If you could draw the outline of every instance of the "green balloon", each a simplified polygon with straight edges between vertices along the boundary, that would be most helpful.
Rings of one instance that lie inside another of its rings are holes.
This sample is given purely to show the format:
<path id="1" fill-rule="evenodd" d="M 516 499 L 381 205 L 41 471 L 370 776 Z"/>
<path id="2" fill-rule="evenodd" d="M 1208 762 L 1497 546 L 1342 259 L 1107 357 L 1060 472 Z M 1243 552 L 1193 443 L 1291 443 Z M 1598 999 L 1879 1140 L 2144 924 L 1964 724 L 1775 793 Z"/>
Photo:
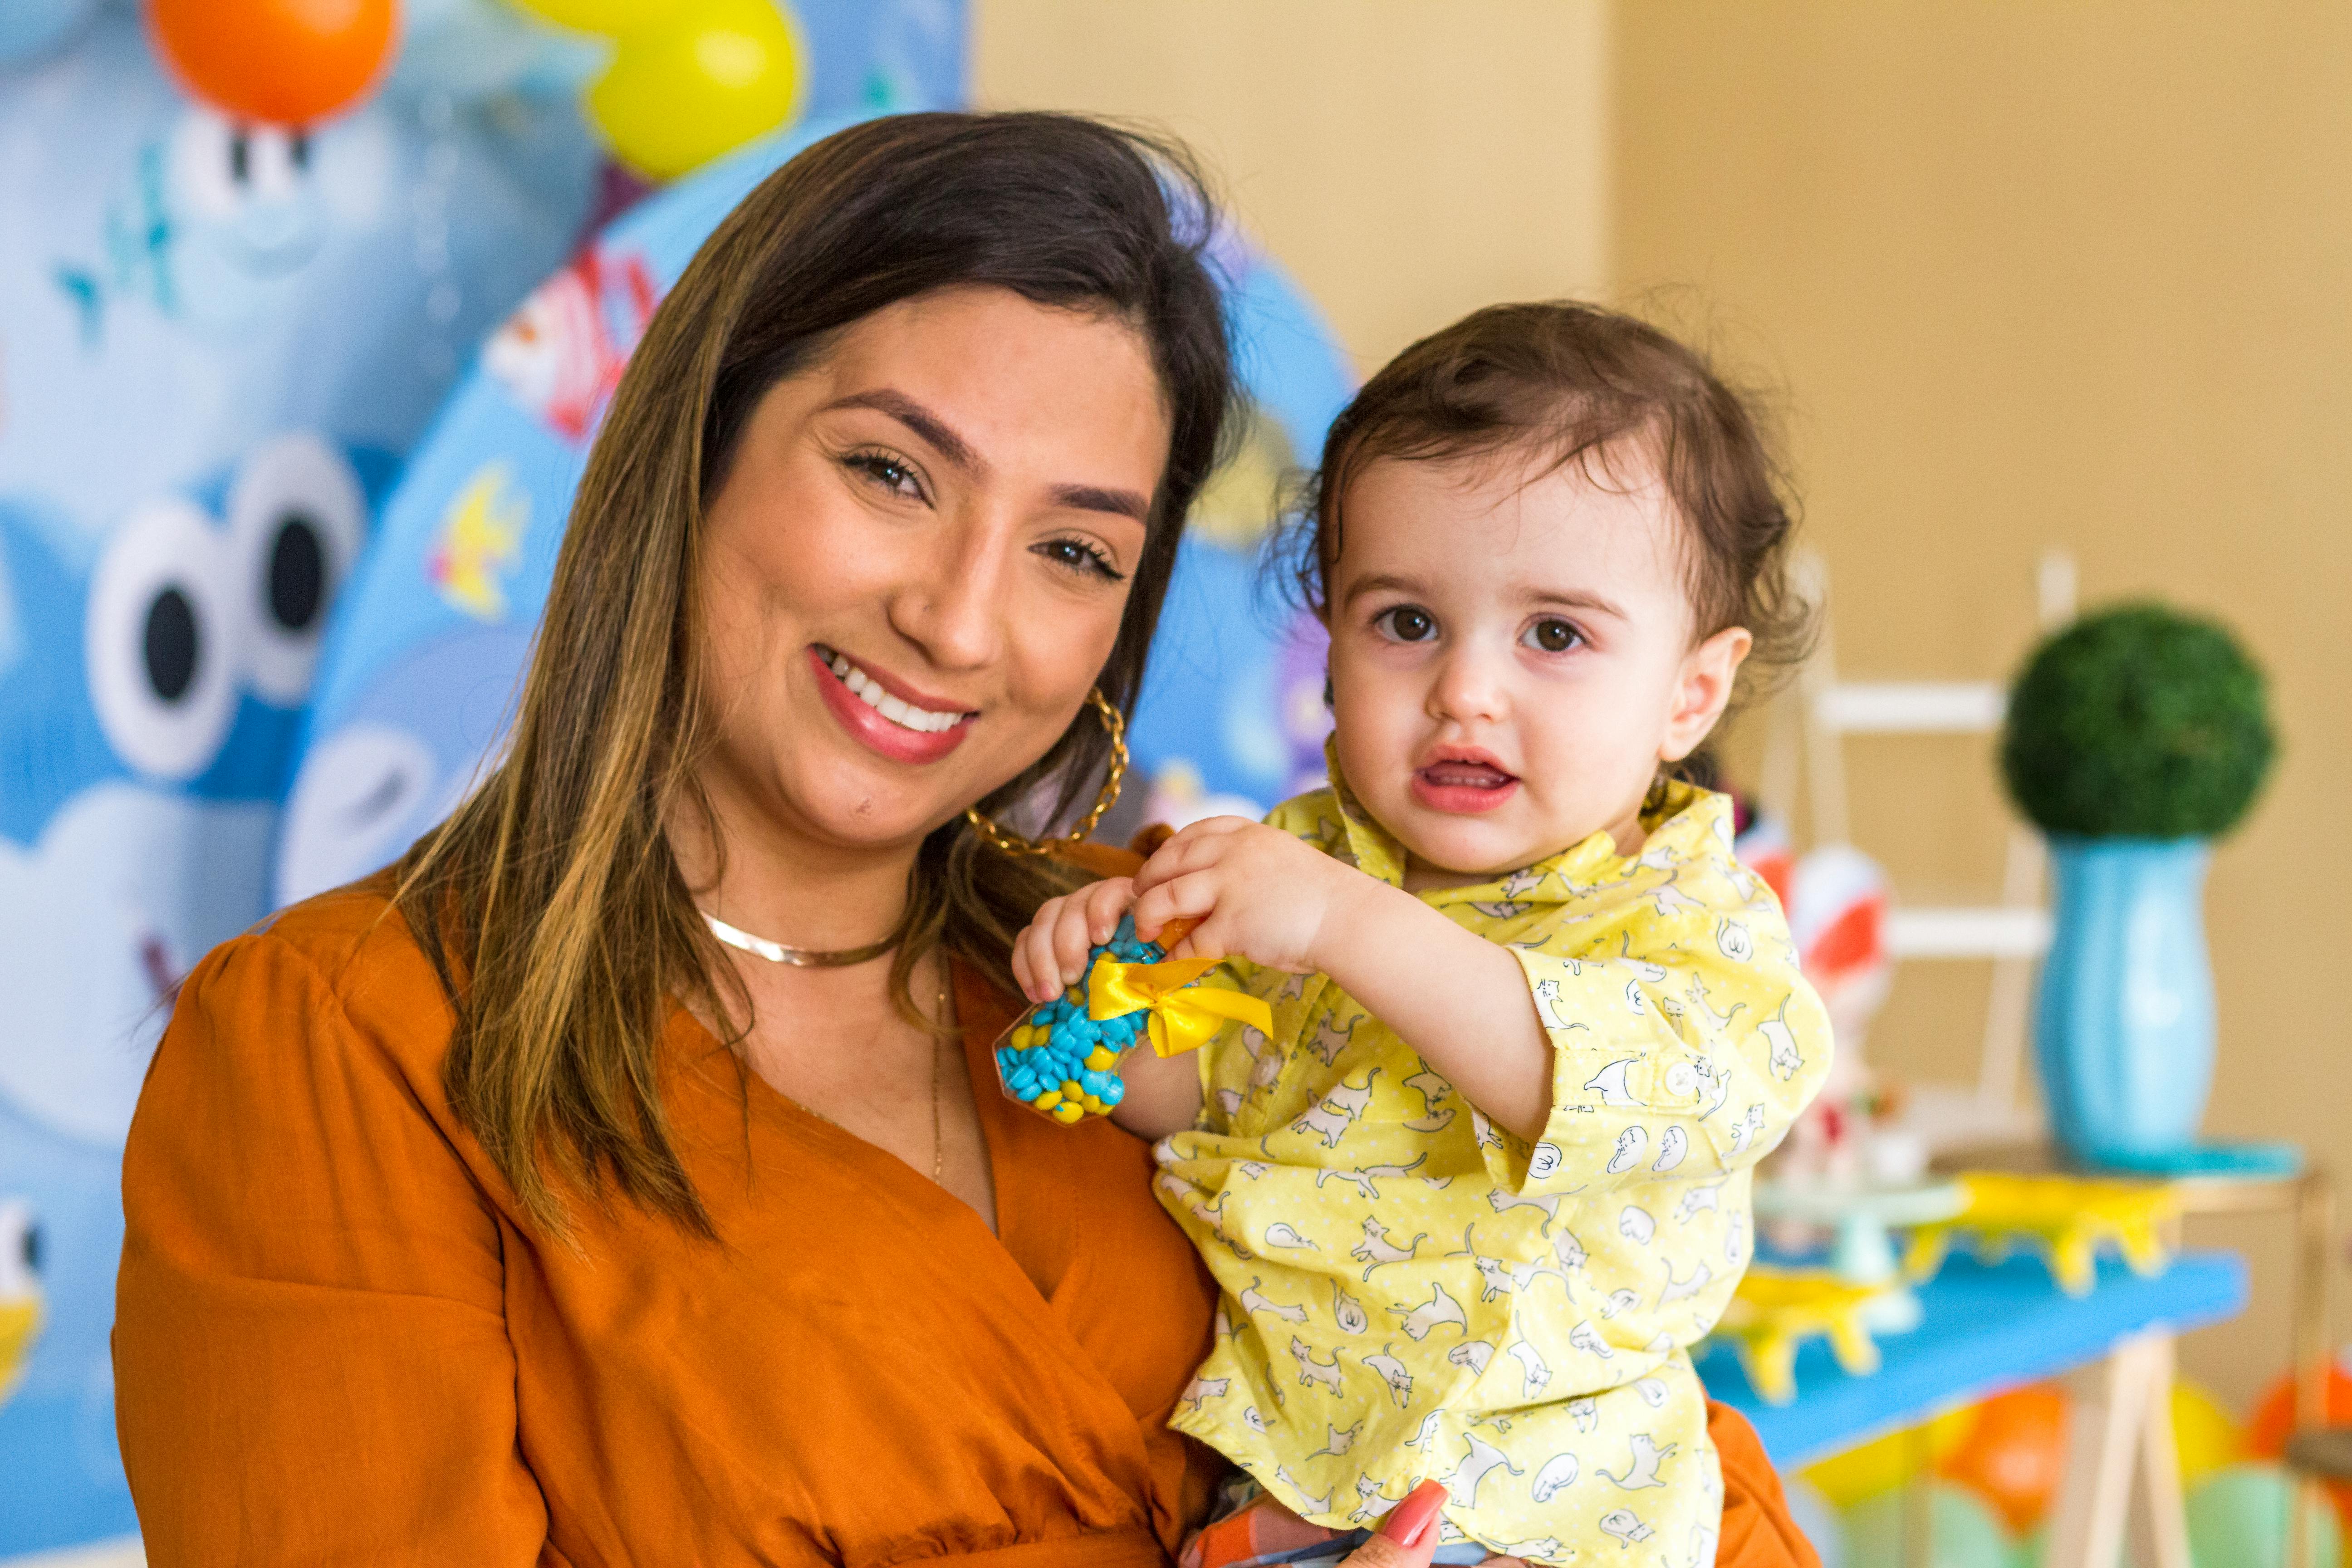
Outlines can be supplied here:
<path id="1" fill-rule="evenodd" d="M 1930 1568 L 2017 1568 L 2016 1548 L 2000 1521 L 1977 1496 L 1959 1487 L 1940 1481 L 1932 1483 L 1928 1500 L 1931 1535 Z M 1844 1512 L 1847 1568 L 1905 1568 L 1904 1523 L 1907 1488 L 1899 1488 L 1862 1500 Z"/>
<path id="2" fill-rule="evenodd" d="M 2265 1462 L 2248 1462 L 2216 1471 L 2192 1492 L 2187 1503 L 2188 1527 L 2194 1568 L 2283 1568 L 2287 1560 L 2287 1537 L 2294 1481 L 2283 1466 Z M 2313 1568 L 2339 1568 L 2341 1558 L 2340 1532 L 2335 1512 L 2323 1498 L 2309 1510 Z"/>

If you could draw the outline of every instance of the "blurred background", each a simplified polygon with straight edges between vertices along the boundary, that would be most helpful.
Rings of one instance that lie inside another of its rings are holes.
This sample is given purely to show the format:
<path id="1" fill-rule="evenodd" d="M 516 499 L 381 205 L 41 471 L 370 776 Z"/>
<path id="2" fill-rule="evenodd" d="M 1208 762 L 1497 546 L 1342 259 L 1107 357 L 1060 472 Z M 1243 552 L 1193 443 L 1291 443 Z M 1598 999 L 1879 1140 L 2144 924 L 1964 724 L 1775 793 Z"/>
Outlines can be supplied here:
<path id="1" fill-rule="evenodd" d="M 439 815 L 495 737 L 595 416 L 652 305 L 734 196 L 806 140 L 853 116 L 924 107 L 1062 108 L 1139 119 L 1190 142 L 1222 184 L 1254 415 L 1243 458 L 1204 502 L 1137 730 L 1146 776 L 1127 821 L 1273 804 L 1320 765 L 1315 636 L 1251 588 L 1272 498 L 1355 383 L 1414 338 L 1493 300 L 1578 296 L 1632 310 L 1706 347 L 1777 414 L 1834 642 L 1823 680 L 2005 686 L 2065 605 L 2153 598 L 2226 624 L 2266 676 L 2279 762 L 2242 829 L 2218 843 L 2204 905 L 2218 1028 L 2204 1138 L 2291 1145 L 2310 1170 L 2352 1159 L 2339 963 L 2352 942 L 2352 831 L 2333 804 L 2352 764 L 2352 220 L 2343 150 L 2352 143 L 2352 12 L 2328 5 L 1447 0 L 702 0 L 661 10 L 668 39 L 724 34 L 719 56 L 660 47 L 625 0 L 383 0 L 376 34 L 247 47 L 232 5 L 0 0 L 0 1226 L 34 1267 L 0 1265 L 0 1562 L 134 1562 L 105 1360 L 121 1128 L 177 975 L 268 908 L 381 865 Z M 2043 903 L 2037 864 L 2022 892 L 1994 731 L 1843 740 L 1844 832 L 1823 820 L 1818 717 L 1802 683 L 1742 716 L 1720 749 L 1726 772 L 1791 850 L 1851 838 L 1891 909 Z M 2180 1338 L 2179 1368 L 2223 1415 L 2206 1470 L 2234 1461 L 2290 1366 L 2296 1210 L 2188 1216 L 2179 1244 L 2243 1255 L 2242 1309 Z M 1975 1091 L 1990 1014 L 2022 1005 L 1985 961 L 1884 963 L 1867 1055 L 1889 1100 Z M 2003 1515 L 2002 1552 L 2024 1551 L 2060 1486 Z M 1896 1547 L 1848 1518 L 1856 1564 Z M 1823 1477 L 1832 1508 L 1885 1488 Z M 2034 1126 L 2030 1065 L 2006 1130 Z M 2341 1345 L 2352 1308 L 2305 1330 Z"/>

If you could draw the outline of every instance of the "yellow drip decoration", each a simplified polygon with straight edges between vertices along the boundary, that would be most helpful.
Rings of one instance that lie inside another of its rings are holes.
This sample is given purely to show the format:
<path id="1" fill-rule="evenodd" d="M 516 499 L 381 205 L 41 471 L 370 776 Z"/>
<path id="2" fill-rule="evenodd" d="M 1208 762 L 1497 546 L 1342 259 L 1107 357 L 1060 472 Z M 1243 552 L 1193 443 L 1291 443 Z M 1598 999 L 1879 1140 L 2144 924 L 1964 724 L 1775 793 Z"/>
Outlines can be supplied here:
<path id="1" fill-rule="evenodd" d="M 2161 1228 L 2179 1214 L 2179 1195 L 2167 1184 L 2051 1174 L 1971 1173 L 1958 1178 L 1967 1193 L 1967 1205 L 1956 1218 L 1916 1230 L 1906 1261 L 1906 1271 L 1913 1279 L 1926 1279 L 1939 1268 L 1956 1231 L 1972 1234 L 1978 1257 L 1995 1263 L 2021 1240 L 2042 1249 L 2054 1281 L 2070 1296 L 2085 1296 L 2095 1285 L 2095 1257 L 2102 1242 L 2113 1242 L 2127 1267 L 2143 1277 L 2161 1273 L 2171 1258 Z"/>
<path id="2" fill-rule="evenodd" d="M 1866 1314 L 1873 1301 L 1888 1292 L 1885 1286 L 1850 1283 L 1830 1269 L 1775 1268 L 1753 1265 L 1741 1280 L 1713 1332 L 1734 1342 L 1752 1388 L 1768 1405 L 1785 1405 L 1795 1398 L 1794 1361 L 1801 1342 L 1814 1336 L 1825 1336 L 1838 1365 L 1850 1375 L 1868 1375 L 1879 1370 L 1880 1353 L 1867 1326 Z"/>

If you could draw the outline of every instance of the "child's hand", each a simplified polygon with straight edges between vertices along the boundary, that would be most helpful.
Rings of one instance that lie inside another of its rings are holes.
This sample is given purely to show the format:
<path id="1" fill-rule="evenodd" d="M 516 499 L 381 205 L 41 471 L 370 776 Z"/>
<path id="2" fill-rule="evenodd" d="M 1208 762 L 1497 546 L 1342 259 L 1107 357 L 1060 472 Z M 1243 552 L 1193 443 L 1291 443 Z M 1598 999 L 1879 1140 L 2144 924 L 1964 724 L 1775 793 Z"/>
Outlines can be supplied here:
<path id="1" fill-rule="evenodd" d="M 1034 1003 L 1048 1002 L 1085 976 L 1092 948 L 1109 941 L 1135 896 L 1131 879 L 1118 878 L 1102 880 L 1046 902 L 1014 943 L 1011 961 L 1014 975 L 1025 996 Z"/>
<path id="2" fill-rule="evenodd" d="M 1333 968 L 1321 955 L 1328 934 L 1340 928 L 1330 917 L 1341 903 L 1382 885 L 1285 832 L 1239 817 L 1224 816 L 1196 822 L 1168 841 L 1141 867 L 1132 882 L 1137 934 L 1150 941 L 1173 918 L 1192 918 L 1201 921 L 1169 956 L 1219 958 L 1236 955 L 1270 968 L 1303 973 Z"/>

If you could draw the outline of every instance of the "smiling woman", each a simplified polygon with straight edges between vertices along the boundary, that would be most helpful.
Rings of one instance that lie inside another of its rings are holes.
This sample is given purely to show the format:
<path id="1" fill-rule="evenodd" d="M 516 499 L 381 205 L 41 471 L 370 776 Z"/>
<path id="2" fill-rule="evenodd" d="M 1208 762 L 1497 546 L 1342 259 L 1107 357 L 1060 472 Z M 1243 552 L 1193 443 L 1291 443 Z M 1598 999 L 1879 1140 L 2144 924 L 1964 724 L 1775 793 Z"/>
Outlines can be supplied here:
<path id="1" fill-rule="evenodd" d="M 1044 900 L 1086 874 L 1013 837 L 996 819 L 1063 816 L 1097 787 L 1114 721 L 1132 706 L 1186 511 L 1213 464 L 1232 389 L 1221 294 L 1204 258 L 1216 214 L 1181 151 L 1070 116 L 917 115 L 863 124 L 814 145 L 762 184 L 715 232 L 656 315 L 618 389 L 577 495 L 509 751 L 473 795 L 389 874 L 300 905 L 209 957 L 184 987 L 131 1136 L 117 1351 L 122 1443 L 152 1562 L 853 1562 L 1011 1552 L 1040 1562 L 1160 1563 L 1203 1506 L 1213 1467 L 1164 1425 L 1209 1333 L 1211 1300 L 1195 1262 L 1150 1200 L 1146 1151 L 1111 1128 L 1068 1137 L 972 1086 L 1008 1014 L 1010 940 Z"/>

